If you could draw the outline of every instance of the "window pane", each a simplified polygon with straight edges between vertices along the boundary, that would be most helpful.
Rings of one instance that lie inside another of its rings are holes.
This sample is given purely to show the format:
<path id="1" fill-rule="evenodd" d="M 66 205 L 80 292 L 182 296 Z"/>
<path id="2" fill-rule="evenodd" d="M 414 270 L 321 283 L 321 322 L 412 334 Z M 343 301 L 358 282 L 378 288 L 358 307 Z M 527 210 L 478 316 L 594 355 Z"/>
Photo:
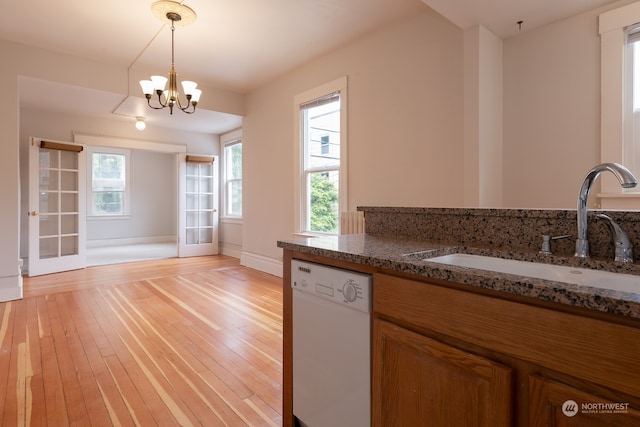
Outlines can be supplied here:
<path id="1" fill-rule="evenodd" d="M 237 180 L 228 182 L 226 195 L 227 195 L 227 215 L 242 216 L 242 181 Z"/>
<path id="2" fill-rule="evenodd" d="M 225 149 L 225 157 L 226 165 L 225 163 L 226 179 L 241 179 L 242 175 L 242 143 L 237 143 L 227 146 Z"/>
<path id="3" fill-rule="evenodd" d="M 627 128 L 625 133 L 623 162 L 627 166 L 636 174 L 640 169 L 640 41 L 630 43 L 627 53 L 629 62 L 631 68 L 630 73 L 631 76 L 628 82 L 630 86 L 626 91 L 627 97 L 631 97 L 631 101 L 625 101 L 626 109 L 631 108 L 631 111 L 627 111 L 626 114 L 631 119 L 627 121 Z"/>
<path id="4" fill-rule="evenodd" d="M 232 142 L 224 146 L 224 155 L 225 199 L 224 203 L 225 209 L 225 215 L 238 217 L 242 215 L 242 142 Z"/>
<path id="5" fill-rule="evenodd" d="M 305 152 L 306 160 L 306 168 L 316 168 L 340 164 L 340 103 L 339 99 L 333 102 L 304 110 L 305 118 L 305 134 L 307 139 Z"/>
<path id="6" fill-rule="evenodd" d="M 339 171 L 331 171 L 329 172 L 318 172 L 310 174 L 309 184 L 310 188 L 309 190 L 310 198 L 309 204 L 310 222 L 310 231 L 333 233 L 338 233 L 338 195 Z"/>
<path id="7" fill-rule="evenodd" d="M 93 191 L 112 190 L 124 190 L 125 184 L 125 156 L 117 154 L 93 153 L 92 165 Z"/>
<path id="8" fill-rule="evenodd" d="M 106 214 L 124 214 L 124 207 L 123 200 L 124 194 L 121 192 L 97 192 L 93 194 L 95 195 L 94 204 L 95 214 L 103 215 Z"/>

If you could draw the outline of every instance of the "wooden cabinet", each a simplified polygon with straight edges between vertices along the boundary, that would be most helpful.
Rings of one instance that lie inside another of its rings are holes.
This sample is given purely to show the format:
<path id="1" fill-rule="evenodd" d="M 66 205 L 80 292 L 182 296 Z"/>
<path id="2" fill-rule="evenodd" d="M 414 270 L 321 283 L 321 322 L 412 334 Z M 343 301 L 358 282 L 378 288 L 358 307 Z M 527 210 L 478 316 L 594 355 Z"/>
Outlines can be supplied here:
<path id="1" fill-rule="evenodd" d="M 547 427 L 551 426 L 566 427 L 619 427 L 640 426 L 640 412 L 630 407 L 629 402 L 614 402 L 597 395 L 589 393 L 571 386 L 531 375 L 529 379 L 529 427 Z"/>
<path id="2" fill-rule="evenodd" d="M 382 320 L 375 320 L 374 325 L 374 338 L 376 351 L 373 355 L 373 399 L 375 411 L 372 425 L 381 427 L 426 425 L 441 426 L 477 426 L 498 427 L 511 425 L 512 369 L 486 359 L 457 349 Z"/>
<path id="3" fill-rule="evenodd" d="M 378 273 L 374 275 L 374 305 L 372 363 L 373 426 L 427 425 L 432 426 L 597 426 L 640 426 L 640 324 L 631 319 L 620 322 L 606 316 L 590 317 L 588 311 L 572 313 L 468 291 L 461 287 L 450 286 Z"/>

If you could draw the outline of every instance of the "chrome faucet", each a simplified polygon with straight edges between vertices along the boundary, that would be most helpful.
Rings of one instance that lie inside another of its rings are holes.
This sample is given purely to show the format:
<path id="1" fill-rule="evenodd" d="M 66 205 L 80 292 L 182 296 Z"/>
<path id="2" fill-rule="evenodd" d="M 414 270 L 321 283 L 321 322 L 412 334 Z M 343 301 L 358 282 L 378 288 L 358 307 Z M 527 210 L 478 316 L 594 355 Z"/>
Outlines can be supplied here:
<path id="1" fill-rule="evenodd" d="M 578 195 L 577 206 L 577 225 L 578 237 L 576 241 L 576 247 L 575 256 L 581 258 L 589 258 L 589 244 L 587 238 L 587 201 L 592 185 L 601 172 L 608 171 L 614 174 L 623 188 L 634 188 L 637 184 L 637 180 L 633 174 L 625 167 L 616 163 L 604 163 L 596 166 L 588 172 L 584 179 Z"/>
<path id="2" fill-rule="evenodd" d="M 615 255 L 614 260 L 620 262 L 629 263 L 633 262 L 633 244 L 627 233 L 610 217 L 604 214 L 598 214 L 597 217 L 604 220 L 611 233 L 615 249 Z"/>

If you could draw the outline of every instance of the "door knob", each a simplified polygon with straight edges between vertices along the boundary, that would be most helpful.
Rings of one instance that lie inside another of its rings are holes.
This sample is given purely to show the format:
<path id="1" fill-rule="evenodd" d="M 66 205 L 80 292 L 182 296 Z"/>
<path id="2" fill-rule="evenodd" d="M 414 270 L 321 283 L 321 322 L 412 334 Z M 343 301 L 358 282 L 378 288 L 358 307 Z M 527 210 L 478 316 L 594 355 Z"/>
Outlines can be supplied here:
<path id="1" fill-rule="evenodd" d="M 38 214 L 38 212 L 36 211 L 31 211 L 30 214 L 32 216 L 37 216 Z"/>

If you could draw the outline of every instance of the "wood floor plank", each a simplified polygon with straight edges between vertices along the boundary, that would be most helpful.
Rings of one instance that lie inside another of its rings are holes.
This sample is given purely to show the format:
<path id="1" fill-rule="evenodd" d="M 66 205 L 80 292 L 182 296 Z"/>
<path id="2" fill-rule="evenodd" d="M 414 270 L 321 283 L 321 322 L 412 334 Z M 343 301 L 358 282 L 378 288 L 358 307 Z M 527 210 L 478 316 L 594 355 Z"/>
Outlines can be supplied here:
<path id="1" fill-rule="evenodd" d="M 64 323 L 65 307 L 59 305 L 57 300 L 65 294 L 59 294 L 54 298 L 50 298 L 47 303 L 49 310 L 49 317 L 51 324 L 54 347 L 58 362 L 57 367 L 60 372 L 60 379 L 62 384 L 64 404 L 69 418 L 70 423 L 83 423 L 87 426 L 90 422 L 89 414 L 86 407 L 82 393 L 81 385 L 76 374 L 76 368 L 73 358 L 73 346 L 77 338 L 74 328 L 70 328 Z"/>
<path id="2" fill-rule="evenodd" d="M 0 303 L 0 410 L 3 425 L 66 426 L 73 425 L 116 426 L 191 425 L 220 426 L 281 426 L 282 332 L 282 283 L 280 278 L 239 266 L 238 259 L 222 256 L 183 258 L 98 267 L 24 279 L 24 300 Z"/>

